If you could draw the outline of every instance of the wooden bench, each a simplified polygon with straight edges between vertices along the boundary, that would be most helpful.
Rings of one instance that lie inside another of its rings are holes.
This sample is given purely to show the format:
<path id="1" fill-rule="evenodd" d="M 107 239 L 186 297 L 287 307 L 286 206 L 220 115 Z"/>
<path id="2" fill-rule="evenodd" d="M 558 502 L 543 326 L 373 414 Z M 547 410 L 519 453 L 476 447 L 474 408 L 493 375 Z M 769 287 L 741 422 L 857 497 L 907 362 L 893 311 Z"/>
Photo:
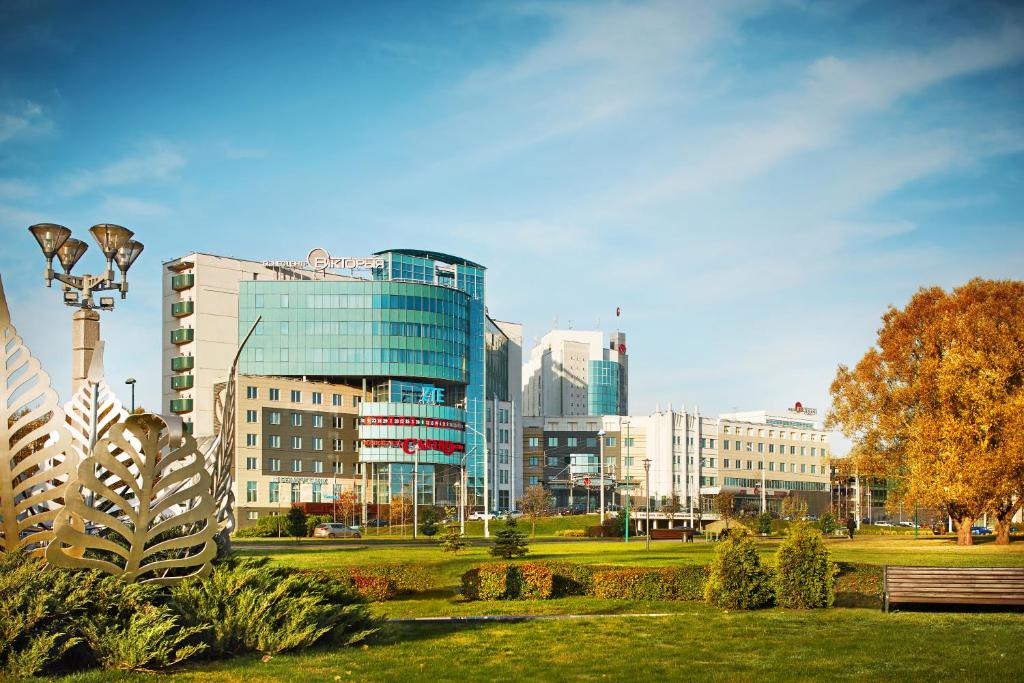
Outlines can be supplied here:
<path id="1" fill-rule="evenodd" d="M 891 604 L 906 603 L 942 603 L 947 604 L 1024 606 L 1024 568 L 967 568 L 890 566 L 884 566 L 883 582 L 883 608 L 887 613 Z"/>
<path id="2" fill-rule="evenodd" d="M 651 540 L 679 540 L 685 542 L 693 542 L 693 532 L 688 530 L 680 529 L 663 529 L 653 528 L 650 532 L 650 536 Z"/>

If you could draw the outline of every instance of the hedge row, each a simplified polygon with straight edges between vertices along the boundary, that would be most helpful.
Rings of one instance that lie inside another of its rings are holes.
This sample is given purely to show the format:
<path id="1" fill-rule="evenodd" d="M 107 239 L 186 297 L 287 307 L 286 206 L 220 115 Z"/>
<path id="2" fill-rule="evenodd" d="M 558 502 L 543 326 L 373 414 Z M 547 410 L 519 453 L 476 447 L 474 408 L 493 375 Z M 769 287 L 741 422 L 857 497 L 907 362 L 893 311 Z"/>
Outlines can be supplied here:
<path id="1" fill-rule="evenodd" d="M 706 571 L 704 567 L 687 565 L 657 568 L 624 568 L 566 563 L 490 563 L 471 569 L 462 575 L 462 595 L 472 600 L 544 599 L 586 595 L 596 597 L 641 600 L 701 600 Z"/>
<path id="2" fill-rule="evenodd" d="M 389 601 L 397 596 L 428 592 L 436 586 L 428 568 L 421 565 L 409 564 L 382 564 L 371 566 L 363 566 L 332 570 L 319 570 L 347 583 L 366 600 L 374 602 Z"/>

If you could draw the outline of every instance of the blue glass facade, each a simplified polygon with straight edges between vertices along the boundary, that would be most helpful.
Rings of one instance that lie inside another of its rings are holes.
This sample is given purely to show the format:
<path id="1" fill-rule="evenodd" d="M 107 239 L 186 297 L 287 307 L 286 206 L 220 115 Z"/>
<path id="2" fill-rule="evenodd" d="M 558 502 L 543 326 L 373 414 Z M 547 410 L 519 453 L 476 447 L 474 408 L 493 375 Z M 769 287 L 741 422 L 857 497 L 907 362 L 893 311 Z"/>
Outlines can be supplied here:
<path id="1" fill-rule="evenodd" d="M 588 409 L 589 415 L 614 415 L 619 414 L 620 399 L 619 395 L 620 385 L 620 374 L 621 368 L 618 362 L 607 360 L 590 360 L 589 365 Z"/>
<path id="2" fill-rule="evenodd" d="M 239 292 L 239 339 L 246 334 L 258 316 L 262 320 L 244 350 L 240 369 L 243 374 L 317 377 L 365 387 L 368 394 L 359 409 L 360 462 L 393 463 L 387 471 L 404 472 L 417 457 L 433 482 L 433 465 L 466 465 L 470 504 L 482 502 L 485 359 L 485 268 L 464 259 L 426 251 L 399 250 L 380 253 L 387 266 L 373 271 L 372 279 L 351 281 L 322 280 L 242 281 Z"/>

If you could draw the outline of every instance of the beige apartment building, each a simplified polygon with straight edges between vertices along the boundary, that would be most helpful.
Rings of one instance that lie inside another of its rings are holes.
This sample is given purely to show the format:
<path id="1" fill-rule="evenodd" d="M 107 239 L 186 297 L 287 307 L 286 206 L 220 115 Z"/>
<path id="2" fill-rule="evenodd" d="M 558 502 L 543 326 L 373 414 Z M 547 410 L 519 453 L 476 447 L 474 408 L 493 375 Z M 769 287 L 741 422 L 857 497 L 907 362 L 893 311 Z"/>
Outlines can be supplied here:
<path id="1" fill-rule="evenodd" d="M 309 280 L 315 273 L 297 268 L 265 265 L 261 262 L 193 252 L 165 263 L 162 290 L 162 389 L 161 410 L 173 412 L 182 418 L 196 436 L 211 436 L 214 428 L 214 385 L 227 379 L 239 340 L 238 301 L 240 282 L 248 280 Z M 355 279 L 336 274 L 320 272 L 314 275 L 319 279 Z"/>
<path id="2" fill-rule="evenodd" d="M 237 378 L 236 451 L 234 470 L 236 513 L 239 528 L 250 526 L 263 516 L 285 514 L 292 503 L 332 504 L 343 493 L 352 492 L 362 501 L 362 470 L 358 460 L 358 410 L 363 395 L 360 389 L 337 384 L 293 378 L 242 375 Z"/>

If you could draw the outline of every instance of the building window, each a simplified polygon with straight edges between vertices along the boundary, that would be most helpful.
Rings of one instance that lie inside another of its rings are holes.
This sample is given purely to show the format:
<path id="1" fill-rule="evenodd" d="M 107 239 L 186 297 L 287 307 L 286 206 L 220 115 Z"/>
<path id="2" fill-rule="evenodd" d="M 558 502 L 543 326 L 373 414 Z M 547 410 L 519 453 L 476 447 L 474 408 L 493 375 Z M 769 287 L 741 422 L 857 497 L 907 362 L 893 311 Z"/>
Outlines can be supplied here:
<path id="1" fill-rule="evenodd" d="M 289 335 L 289 321 L 280 321 L 280 335 Z"/>
<path id="2" fill-rule="evenodd" d="M 247 386 L 246 393 L 248 399 L 258 399 L 258 391 L 257 387 L 253 386 Z"/>
<path id="3" fill-rule="evenodd" d="M 533 448 L 539 447 L 539 441 L 540 441 L 538 437 L 528 437 L 528 447 Z"/>
<path id="4" fill-rule="evenodd" d="M 281 462 L 279 458 L 267 458 L 267 469 L 272 472 L 279 472 L 281 468 Z"/>
<path id="5" fill-rule="evenodd" d="M 772 455 L 775 451 L 775 445 L 773 444 L 769 444 L 768 447 L 768 453 Z"/>
<path id="6" fill-rule="evenodd" d="M 764 443 L 758 441 L 757 446 L 757 452 L 759 453 L 763 453 L 764 451 Z"/>
<path id="7" fill-rule="evenodd" d="M 296 403 L 301 403 L 301 391 L 297 390 L 291 390 L 291 402 Z"/>
<path id="8" fill-rule="evenodd" d="M 578 446 L 578 438 L 576 437 L 567 437 L 567 443 L 566 445 L 570 447 L 574 447 Z"/>
<path id="9" fill-rule="evenodd" d="M 796 447 L 791 445 L 790 448 L 790 455 L 795 455 L 796 453 Z"/>
<path id="10" fill-rule="evenodd" d="M 247 503 L 253 503 L 257 502 L 257 482 L 253 481 L 246 481 L 246 499 Z"/>
<path id="11" fill-rule="evenodd" d="M 246 423 L 256 423 L 258 418 L 256 410 L 246 410 Z"/>
<path id="12" fill-rule="evenodd" d="M 805 463 L 801 463 L 800 469 L 801 473 L 806 473 L 806 465 Z"/>
<path id="13" fill-rule="evenodd" d="M 332 424 L 335 429 L 342 429 L 344 426 L 344 417 L 336 415 L 332 417 Z"/>
<path id="14" fill-rule="evenodd" d="M 358 406 L 361 401 L 361 397 L 359 396 L 354 396 L 356 395 L 352 396 L 352 407 L 358 407 Z"/>
<path id="15" fill-rule="evenodd" d="M 323 428 L 323 415 L 317 414 L 312 416 L 312 426 L 315 428 Z"/>
<path id="16" fill-rule="evenodd" d="M 784 462 L 780 462 L 779 465 L 779 471 L 782 472 L 786 472 L 786 466 Z"/>
<path id="17" fill-rule="evenodd" d="M 302 449 L 302 437 L 298 436 L 291 436 L 291 448 L 294 450 L 298 450 Z"/>
<path id="18" fill-rule="evenodd" d="M 300 459 L 292 459 L 292 472 L 302 472 L 302 463 Z"/>
<path id="19" fill-rule="evenodd" d="M 586 440 L 586 446 L 592 448 L 597 447 L 597 442 L 596 438 L 592 437 L 588 437 Z"/>
<path id="20" fill-rule="evenodd" d="M 723 467 L 725 468 L 729 468 L 730 466 L 730 461 L 727 457 L 726 459 L 723 459 Z"/>
<path id="21" fill-rule="evenodd" d="M 332 394 L 332 406 L 342 406 L 342 394 Z"/>
<path id="22" fill-rule="evenodd" d="M 764 469 L 764 465 L 763 461 L 758 461 L 758 470 L 762 470 Z"/>
<path id="23" fill-rule="evenodd" d="M 312 392 L 312 403 L 315 405 L 321 405 L 323 401 L 321 392 Z"/>
<path id="24" fill-rule="evenodd" d="M 709 441 L 709 447 L 713 449 L 717 448 L 716 447 L 716 439 L 712 437 Z"/>
<path id="25" fill-rule="evenodd" d="M 289 358 L 289 348 L 280 348 L 279 360 L 282 362 L 288 362 Z"/>
<path id="26" fill-rule="evenodd" d="M 547 437 L 547 447 L 556 447 L 559 445 L 559 441 L 558 437 Z"/>
<path id="27" fill-rule="evenodd" d="M 729 440 L 724 440 L 723 443 L 723 450 L 730 450 L 730 444 Z"/>
<path id="28" fill-rule="evenodd" d="M 280 401 L 280 390 L 276 388 L 270 388 L 268 391 L 270 401 Z"/>
<path id="29" fill-rule="evenodd" d="M 281 447 L 280 442 L 280 435 L 268 435 L 267 441 L 269 448 L 279 449 Z"/>
<path id="30" fill-rule="evenodd" d="M 811 456 L 814 457 L 816 456 L 816 447 L 811 447 Z"/>
<path id="31" fill-rule="evenodd" d="M 538 485 L 540 482 L 539 477 L 535 476 L 530 476 L 528 479 L 528 484 L 532 486 L 533 485 Z"/>
<path id="32" fill-rule="evenodd" d="M 751 470 L 753 469 L 751 460 L 747 460 L 746 463 L 746 468 L 747 470 Z"/>
<path id="33" fill-rule="evenodd" d="M 558 466 L 559 462 L 558 457 L 554 456 L 547 456 L 547 466 L 552 467 Z"/>
<path id="34" fill-rule="evenodd" d="M 296 503 L 300 502 L 300 485 L 297 483 L 292 483 L 291 486 L 290 500 L 292 503 Z"/>
<path id="35" fill-rule="evenodd" d="M 323 473 L 323 461 L 317 460 L 312 462 L 313 468 L 313 472 L 318 474 Z"/>
<path id="36" fill-rule="evenodd" d="M 333 451 L 338 452 L 343 451 L 343 443 L 344 443 L 342 439 L 332 439 L 332 447 Z"/>
<path id="37" fill-rule="evenodd" d="M 528 465 L 531 467 L 536 467 L 540 466 L 540 458 L 536 456 L 531 456 L 528 460 Z"/>
<path id="38" fill-rule="evenodd" d="M 312 446 L 313 450 L 318 451 L 323 451 L 323 439 L 320 437 L 312 437 Z"/>
<path id="39" fill-rule="evenodd" d="M 810 468 L 811 470 L 811 474 L 816 474 L 816 465 L 812 464 L 811 464 Z"/>
<path id="40" fill-rule="evenodd" d="M 312 502 L 317 503 L 322 502 L 322 486 L 321 482 L 312 482 Z"/>
<path id="41" fill-rule="evenodd" d="M 768 466 L 769 464 L 769 471 L 775 471 L 775 464 L 773 461 L 769 461 Z"/>
<path id="42" fill-rule="evenodd" d="M 741 451 L 741 442 L 737 440 L 735 441 L 734 442 L 734 448 L 737 452 Z"/>
<path id="43" fill-rule="evenodd" d="M 746 442 L 746 451 L 748 452 L 752 452 L 752 442 L 748 442 L 750 441 Z"/>
<path id="44" fill-rule="evenodd" d="M 271 411 L 268 416 L 269 424 L 274 425 L 281 425 L 281 412 L 277 411 Z"/>
<path id="45" fill-rule="evenodd" d="M 499 484 L 509 484 L 509 472 L 506 470 L 499 470 Z"/>
<path id="46" fill-rule="evenodd" d="M 280 297 L 280 306 L 283 308 L 289 308 L 289 296 L 286 294 L 281 294 Z"/>
<path id="47" fill-rule="evenodd" d="M 801 446 L 800 449 L 800 454 L 801 456 L 805 456 L 806 454 L 806 448 L 805 446 Z"/>
<path id="48" fill-rule="evenodd" d="M 257 458 L 253 456 L 248 456 L 250 457 L 246 457 L 246 470 L 257 470 Z"/>
<path id="49" fill-rule="evenodd" d="M 299 413 L 291 413 L 291 425 L 294 427 L 298 427 L 302 426 L 302 415 Z"/>
<path id="50" fill-rule="evenodd" d="M 257 444 L 257 435 L 254 433 L 246 433 L 246 447 L 255 447 Z"/>
<path id="51" fill-rule="evenodd" d="M 264 296 L 261 294 L 256 294 L 254 298 L 254 308 L 264 308 Z"/>
<path id="52" fill-rule="evenodd" d="M 332 464 L 332 474 L 343 474 L 343 463 L 339 461 L 335 460 Z"/>
<path id="53" fill-rule="evenodd" d="M 269 482 L 269 489 L 268 502 L 273 503 L 280 503 L 280 490 L 278 482 Z"/>
<path id="54" fill-rule="evenodd" d="M 605 447 L 615 447 L 617 444 L 617 437 L 605 437 Z"/>

